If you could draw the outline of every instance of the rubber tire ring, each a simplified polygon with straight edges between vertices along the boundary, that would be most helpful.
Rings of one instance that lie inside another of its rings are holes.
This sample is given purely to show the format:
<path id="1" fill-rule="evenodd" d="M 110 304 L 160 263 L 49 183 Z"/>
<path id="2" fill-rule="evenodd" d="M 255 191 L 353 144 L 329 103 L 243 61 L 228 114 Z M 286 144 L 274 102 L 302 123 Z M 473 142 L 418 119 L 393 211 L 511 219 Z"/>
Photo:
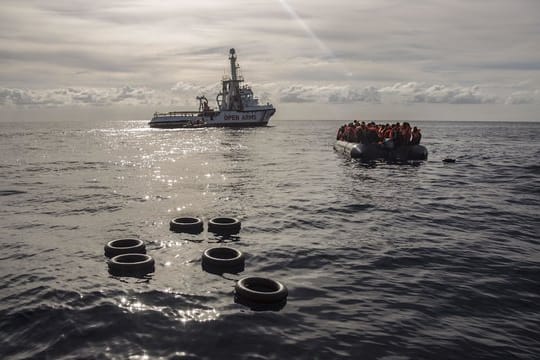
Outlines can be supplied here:
<path id="1" fill-rule="evenodd" d="M 128 253 L 115 256 L 108 261 L 109 270 L 112 274 L 117 275 L 145 274 L 149 273 L 154 272 L 155 268 L 154 269 L 155 262 L 153 258 L 149 255 L 145 254 L 133 253 Z"/>
<path id="2" fill-rule="evenodd" d="M 203 267 L 208 267 L 229 269 L 234 268 L 236 269 L 241 268 L 243 269 L 245 264 L 245 259 L 244 254 L 240 251 L 236 249 L 229 247 L 215 247 L 206 249 L 203 253 L 202 258 L 202 263 Z"/>
<path id="3" fill-rule="evenodd" d="M 288 290 L 282 283 L 268 278 L 256 277 L 245 277 L 237 281 L 235 288 L 235 292 L 237 296 L 255 303 L 263 303 L 267 304 L 272 303 L 276 303 L 284 301 L 288 295 Z"/>
<path id="4" fill-rule="evenodd" d="M 238 219 L 234 218 L 226 217 L 216 217 L 209 220 L 208 225 L 208 231 L 217 234 L 230 235 L 239 233 L 241 228 L 241 223 Z"/>
<path id="5" fill-rule="evenodd" d="M 119 255 L 129 253 L 136 253 L 145 254 L 146 250 L 145 245 L 143 241 L 139 239 L 129 238 L 122 239 L 118 239 L 110 241 L 106 244 L 104 248 L 105 256 L 110 258 Z"/>
<path id="6" fill-rule="evenodd" d="M 201 233 L 203 230 L 203 222 L 200 218 L 194 217 L 179 217 L 181 218 L 176 218 L 170 221 L 170 230 L 176 232 L 183 232 L 195 234 Z"/>

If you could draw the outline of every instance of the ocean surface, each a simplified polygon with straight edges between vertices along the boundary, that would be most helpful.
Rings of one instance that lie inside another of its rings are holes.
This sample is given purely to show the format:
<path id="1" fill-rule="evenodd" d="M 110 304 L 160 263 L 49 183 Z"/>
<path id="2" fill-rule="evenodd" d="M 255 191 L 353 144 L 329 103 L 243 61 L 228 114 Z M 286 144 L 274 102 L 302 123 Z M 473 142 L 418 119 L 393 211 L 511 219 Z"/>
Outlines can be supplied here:
<path id="1" fill-rule="evenodd" d="M 412 122 L 423 130 L 422 143 L 429 149 L 429 160 L 419 164 L 361 164 L 332 151 L 338 121 L 272 121 L 268 128 L 151 130 L 144 121 L 97 121 L 93 122 L 0 122 L 0 278 L 0 359 L 425 359 L 540 359 L 540 123 Z M 143 278 L 110 276 L 102 248 L 110 240 L 129 237 L 142 238 L 156 263 L 155 272 Z M 289 287 L 288 301 L 282 309 L 252 309 L 234 301 L 234 281 L 249 274 L 277 279 Z M 232 216 L 242 220 L 241 234 L 226 239 L 207 232 L 197 235 L 172 233 L 168 221 L 179 216 L 217 217 Z M 245 272 L 220 276 L 202 271 L 200 258 L 205 248 L 225 245 L 234 247 L 246 253 Z M 454 164 L 441 162 L 448 157 L 457 159 Z"/>

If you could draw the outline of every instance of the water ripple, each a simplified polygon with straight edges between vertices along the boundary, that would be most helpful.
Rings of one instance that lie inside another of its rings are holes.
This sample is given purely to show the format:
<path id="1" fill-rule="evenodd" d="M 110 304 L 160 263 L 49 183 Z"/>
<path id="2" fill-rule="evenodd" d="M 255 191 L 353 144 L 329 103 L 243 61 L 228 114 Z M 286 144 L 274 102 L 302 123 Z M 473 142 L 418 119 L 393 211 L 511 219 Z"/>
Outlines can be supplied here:
<path id="1" fill-rule="evenodd" d="M 149 130 L 145 122 L 0 123 L 2 180 L 0 194 L 1 264 L 3 282 L 0 286 L 0 358 L 5 359 L 37 358 L 64 359 L 87 358 L 110 359 L 212 359 L 224 357 L 243 359 L 333 359 L 344 358 L 385 359 L 533 359 L 540 351 L 537 335 L 540 324 L 540 245 L 539 234 L 540 174 L 537 139 L 540 134 L 539 124 L 459 123 L 421 123 L 430 160 L 417 164 L 360 164 L 331 150 L 337 122 L 281 122 L 273 127 L 254 129 Z M 155 258 L 155 272 L 143 278 L 110 276 L 102 248 L 107 241 L 125 236 L 145 239 L 148 253 Z M 268 276 L 284 282 L 290 292 L 285 307 L 256 311 L 234 301 L 234 281 L 244 275 Z M 215 216 L 235 216 L 242 220 L 242 231 L 234 237 L 219 237 L 205 230 L 200 235 L 169 232 L 169 222 L 173 217 L 196 215 L 206 221 Z M 212 275 L 201 270 L 201 255 L 205 248 L 224 245 L 236 247 L 246 254 L 246 270 L 240 274 Z M 445 157 L 458 159 L 455 164 L 443 164 Z"/>

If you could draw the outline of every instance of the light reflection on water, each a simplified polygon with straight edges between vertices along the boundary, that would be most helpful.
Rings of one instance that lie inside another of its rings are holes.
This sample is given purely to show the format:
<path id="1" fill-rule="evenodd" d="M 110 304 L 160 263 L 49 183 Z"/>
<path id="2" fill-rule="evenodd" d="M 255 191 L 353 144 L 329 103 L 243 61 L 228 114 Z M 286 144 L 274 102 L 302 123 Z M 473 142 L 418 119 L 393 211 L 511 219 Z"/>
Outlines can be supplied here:
<path id="1" fill-rule="evenodd" d="M 178 316 L 176 319 L 184 323 L 191 321 L 202 322 L 210 321 L 218 319 L 221 314 L 214 309 L 190 309 L 188 310 L 177 310 Z"/>
<path id="2" fill-rule="evenodd" d="M 144 303 L 135 297 L 129 298 L 122 296 L 117 303 L 119 307 L 128 311 L 131 313 L 145 312 L 147 311 L 159 313 L 171 319 L 185 324 L 189 322 L 204 322 L 216 320 L 222 315 L 214 308 L 197 308 L 179 309 L 172 306 L 160 306 L 144 304 Z"/>

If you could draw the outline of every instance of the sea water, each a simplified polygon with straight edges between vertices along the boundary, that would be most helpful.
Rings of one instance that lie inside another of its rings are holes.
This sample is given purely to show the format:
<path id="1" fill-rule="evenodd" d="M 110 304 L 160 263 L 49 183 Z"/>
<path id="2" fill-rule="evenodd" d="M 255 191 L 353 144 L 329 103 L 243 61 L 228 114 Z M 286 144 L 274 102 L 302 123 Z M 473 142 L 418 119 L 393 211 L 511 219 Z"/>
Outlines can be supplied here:
<path id="1" fill-rule="evenodd" d="M 536 359 L 540 353 L 540 166 L 539 123 L 412 122 L 423 130 L 422 142 L 429 150 L 429 160 L 418 164 L 362 164 L 332 151 L 339 121 L 272 121 L 269 127 L 245 129 L 150 129 L 144 121 L 99 121 L 93 122 L 0 122 L 0 275 L 0 359 L 338 359 Z M 155 273 L 142 277 L 116 277 L 109 274 L 102 248 L 109 240 L 131 237 L 142 238 L 155 262 Z M 282 309 L 256 311 L 234 301 L 234 281 L 250 274 L 282 281 L 290 292 Z M 197 235 L 170 232 L 169 221 L 178 216 L 199 216 L 206 222 L 217 215 L 240 218 L 243 227 L 238 236 L 222 237 L 206 232 Z M 246 253 L 244 273 L 217 275 L 202 271 L 200 259 L 205 248 L 227 245 Z M 456 158 L 456 163 L 443 163 L 444 158 Z"/>

